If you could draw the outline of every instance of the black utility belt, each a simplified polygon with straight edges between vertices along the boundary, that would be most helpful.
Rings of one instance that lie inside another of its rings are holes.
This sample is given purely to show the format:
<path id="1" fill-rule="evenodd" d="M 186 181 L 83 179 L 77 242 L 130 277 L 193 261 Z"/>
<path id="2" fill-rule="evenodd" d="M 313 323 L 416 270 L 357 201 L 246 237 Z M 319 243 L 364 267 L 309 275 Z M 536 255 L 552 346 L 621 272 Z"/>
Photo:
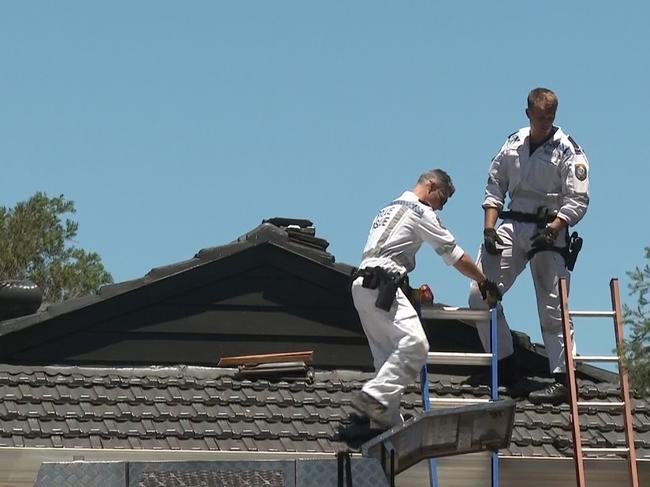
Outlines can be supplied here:
<path id="1" fill-rule="evenodd" d="M 359 277 L 363 277 L 362 287 L 370 289 L 378 289 L 378 295 L 375 304 L 376 307 L 385 311 L 389 311 L 394 301 L 397 290 L 406 281 L 406 276 L 395 272 L 390 272 L 380 267 L 371 267 L 367 268 L 359 269 L 352 274 L 352 281 Z"/>
<path id="2" fill-rule="evenodd" d="M 542 228 L 553 221 L 556 217 L 555 213 L 550 213 L 548 208 L 543 207 L 539 207 L 535 213 L 529 213 L 514 211 L 504 211 L 500 212 L 499 217 L 504 220 L 519 221 L 517 222 L 535 223 L 540 228 Z"/>

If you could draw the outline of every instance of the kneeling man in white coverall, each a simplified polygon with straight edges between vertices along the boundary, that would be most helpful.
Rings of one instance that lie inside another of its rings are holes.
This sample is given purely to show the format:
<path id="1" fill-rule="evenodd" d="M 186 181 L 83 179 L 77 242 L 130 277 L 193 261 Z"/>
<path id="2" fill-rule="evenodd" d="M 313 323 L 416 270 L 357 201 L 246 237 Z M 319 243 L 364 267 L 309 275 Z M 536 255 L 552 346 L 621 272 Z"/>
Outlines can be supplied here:
<path id="1" fill-rule="evenodd" d="M 428 242 L 448 265 L 452 265 L 461 273 L 476 281 L 484 297 L 493 304 L 501 297 L 496 284 L 490 281 L 456 242 L 454 237 L 442 224 L 436 214 L 453 194 L 455 189 L 449 176 L 444 170 L 436 169 L 422 173 L 412 191 L 407 191 L 378 212 L 372 224 L 359 269 L 353 277 L 352 296 L 372 352 L 376 376 L 365 384 L 362 390 L 351 402 L 357 414 L 356 424 L 367 423 L 370 435 L 401 423 L 400 400 L 406 386 L 414 382 L 426 361 L 429 345 L 416 311 L 400 287 L 406 276 L 415 266 L 415 255 L 424 241 Z"/>

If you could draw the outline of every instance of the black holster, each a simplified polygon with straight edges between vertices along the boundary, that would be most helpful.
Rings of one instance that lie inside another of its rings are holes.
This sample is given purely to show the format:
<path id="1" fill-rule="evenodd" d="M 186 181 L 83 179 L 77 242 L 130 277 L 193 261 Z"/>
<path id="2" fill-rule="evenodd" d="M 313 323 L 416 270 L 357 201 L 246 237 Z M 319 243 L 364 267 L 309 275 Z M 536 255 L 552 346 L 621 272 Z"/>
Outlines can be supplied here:
<path id="1" fill-rule="evenodd" d="M 353 275 L 353 279 L 362 276 L 363 278 L 362 287 L 370 289 L 378 289 L 378 294 L 374 305 L 378 308 L 388 312 L 394 302 L 397 290 L 401 285 L 406 277 L 396 273 L 391 273 L 380 267 L 358 269 Z"/>
<path id="2" fill-rule="evenodd" d="M 569 238 L 567 233 L 567 238 L 568 242 L 566 247 L 553 247 L 546 249 L 532 249 L 528 254 L 528 258 L 530 259 L 537 253 L 543 251 L 551 251 L 559 253 L 563 257 L 566 266 L 569 271 L 573 271 L 577 260 L 578 255 L 583 245 L 583 239 L 579 236 L 577 232 L 573 232 Z"/>
<path id="3" fill-rule="evenodd" d="M 577 232 L 573 232 L 570 237 L 568 248 L 568 254 L 566 260 L 567 267 L 569 271 L 573 271 L 578 255 L 582 248 L 583 243 L 583 239 L 579 236 Z"/>

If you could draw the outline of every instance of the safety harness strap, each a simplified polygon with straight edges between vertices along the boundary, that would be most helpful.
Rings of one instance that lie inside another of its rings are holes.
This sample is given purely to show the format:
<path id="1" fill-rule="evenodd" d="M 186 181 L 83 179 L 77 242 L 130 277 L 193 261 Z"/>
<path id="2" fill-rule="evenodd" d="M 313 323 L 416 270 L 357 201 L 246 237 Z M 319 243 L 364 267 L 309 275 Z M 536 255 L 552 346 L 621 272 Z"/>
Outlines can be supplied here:
<path id="1" fill-rule="evenodd" d="M 395 214 L 384 230 L 382 234 L 376 243 L 375 247 L 363 253 L 363 259 L 374 257 L 379 257 L 381 252 L 382 247 L 389 237 L 392 231 L 402 217 L 409 208 L 406 206 L 401 206 L 399 210 Z"/>

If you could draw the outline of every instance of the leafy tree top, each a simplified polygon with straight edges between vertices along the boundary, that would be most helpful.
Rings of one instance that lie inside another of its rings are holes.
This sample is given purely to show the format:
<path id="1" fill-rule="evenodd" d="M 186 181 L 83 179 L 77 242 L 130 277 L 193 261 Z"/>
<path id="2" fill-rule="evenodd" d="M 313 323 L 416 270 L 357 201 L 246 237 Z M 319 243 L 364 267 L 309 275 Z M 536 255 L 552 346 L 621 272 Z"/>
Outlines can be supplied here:
<path id="1" fill-rule="evenodd" d="M 74 202 L 65 199 L 63 195 L 56 197 L 49 197 L 44 193 L 38 192 L 27 200 L 17 203 L 14 208 L 0 207 L 0 279 L 29 279 L 39 286 L 44 294 L 44 302 L 57 302 L 95 292 L 103 285 L 112 282 L 112 277 L 105 269 L 98 254 L 81 249 L 75 245 L 74 239 L 77 235 L 79 224 L 71 218 L 75 212 Z"/>
<path id="2" fill-rule="evenodd" d="M 650 283 L 650 264 L 646 263 L 643 267 L 637 267 L 627 273 L 630 279 L 629 288 L 630 294 L 638 296 L 636 306 L 624 306 L 625 324 L 630 326 L 630 333 L 624 347 L 625 355 L 631 381 L 638 393 L 646 396 L 650 395 L 650 305 L 649 301 Z M 645 247 L 645 258 L 650 261 L 650 247 Z"/>

